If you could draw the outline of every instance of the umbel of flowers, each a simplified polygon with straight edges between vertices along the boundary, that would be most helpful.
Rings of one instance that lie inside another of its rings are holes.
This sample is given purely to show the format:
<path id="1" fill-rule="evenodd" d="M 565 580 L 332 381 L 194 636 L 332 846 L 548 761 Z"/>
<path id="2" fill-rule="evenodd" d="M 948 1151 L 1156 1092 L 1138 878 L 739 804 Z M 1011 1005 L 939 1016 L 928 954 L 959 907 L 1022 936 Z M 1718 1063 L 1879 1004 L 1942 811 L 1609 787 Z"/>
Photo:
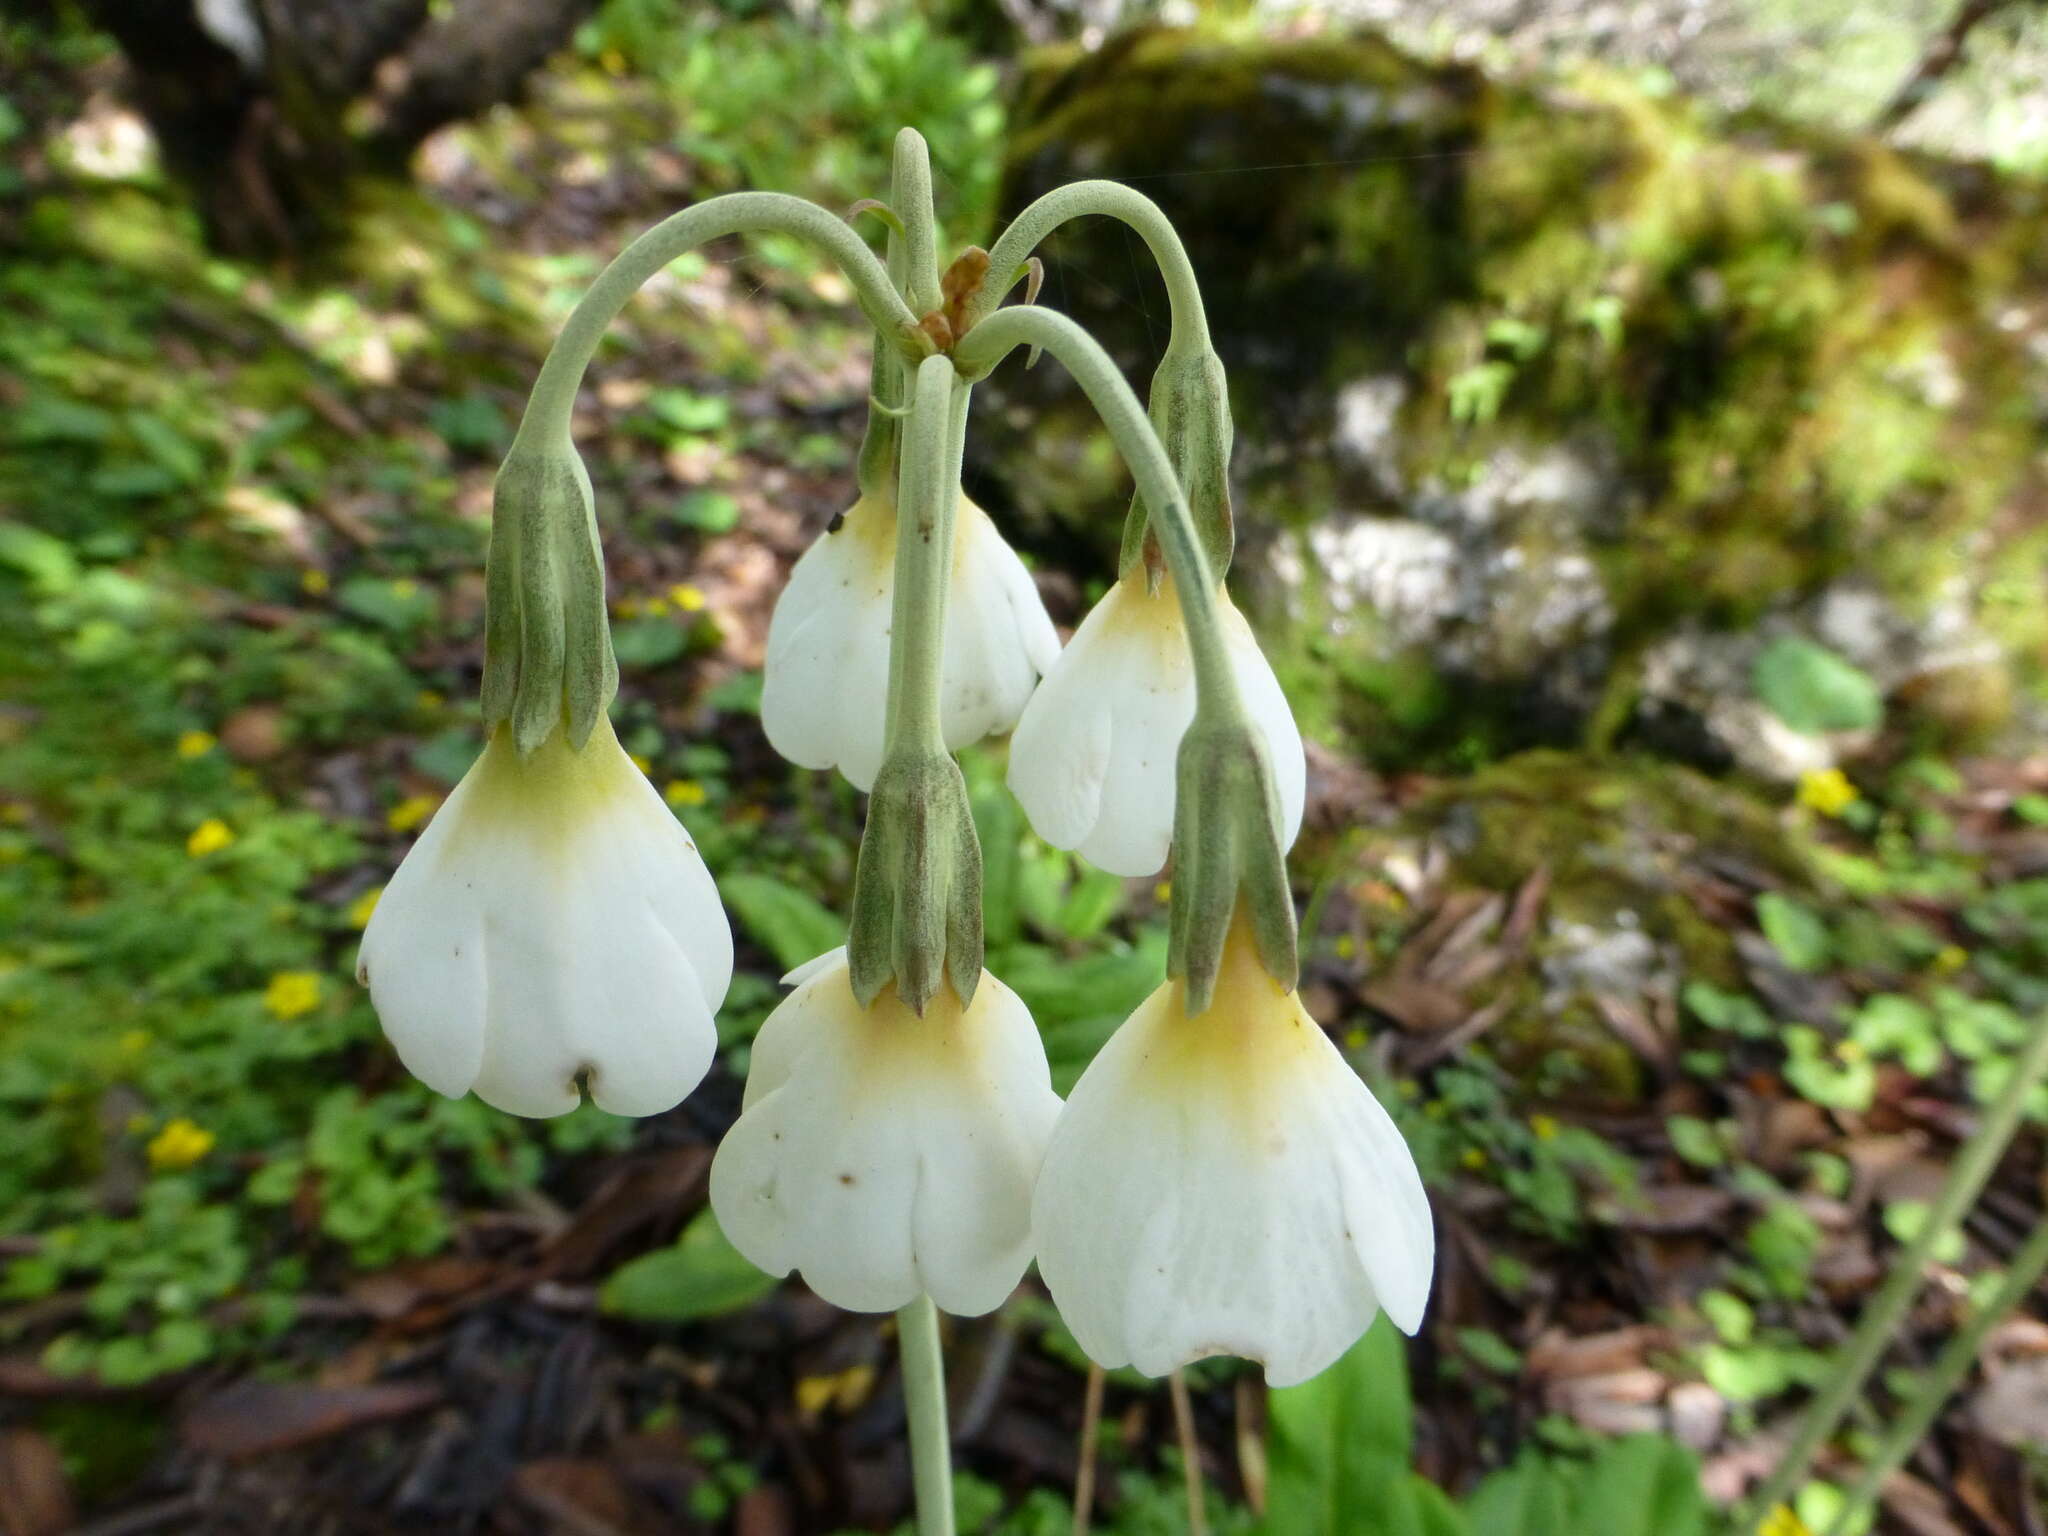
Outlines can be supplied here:
<path id="1" fill-rule="evenodd" d="M 670 217 L 634 242 L 595 280 L 544 364 L 496 486 L 487 578 L 486 749 L 394 875 L 364 937 L 359 970 L 400 1058 L 431 1087 L 530 1116 L 566 1112 L 585 1089 L 603 1109 L 640 1116 L 671 1107 L 710 1069 L 733 943 L 713 882 L 695 847 L 615 740 L 605 714 L 616 684 L 591 486 L 568 430 L 577 388 L 603 333 L 640 284 L 691 247 L 741 231 L 771 231 L 808 241 L 840 266 L 876 332 L 871 411 L 855 502 L 800 560 L 771 621 L 761 714 L 769 738 L 793 763 L 837 770 L 870 794 L 845 947 L 801 967 L 754 1043 L 742 1112 L 712 1163 L 712 1208 L 742 1254 L 851 1310 L 899 1310 L 923 1528 L 950 1530 L 934 1306 L 969 1315 L 1000 1306 L 1033 1261 L 1082 1347 L 1099 1362 L 1157 1375 L 1219 1351 L 1259 1358 L 1275 1385 L 1315 1375 L 1384 1311 L 1411 1333 L 1424 1312 L 1434 1260 L 1429 1204 L 1399 1132 L 1296 996 L 1296 923 L 1284 859 L 1303 815 L 1303 745 L 1279 685 L 1222 583 L 1232 553 L 1227 392 L 1184 249 L 1158 208 L 1121 184 L 1079 182 L 1028 207 L 988 252 L 972 249 L 940 269 L 924 141 L 903 131 L 888 200 L 859 205 L 887 226 L 886 261 L 828 210 L 774 193 L 722 196 Z M 1011 731 L 1009 782 L 1041 836 L 1121 875 L 1152 875 L 1172 860 L 1169 956 L 1163 983 L 1112 1037 L 1062 1106 L 1026 1005 L 983 966 L 981 860 L 955 748 Z M 972 387 L 1020 346 L 1065 364 L 1100 414 L 1136 481 L 1116 582 L 1062 651 L 1026 570 L 959 483 Z M 1036 305 L 1038 243 L 1063 221 L 1089 213 L 1124 219 L 1157 259 L 1172 297 L 1172 330 L 1145 406 L 1080 326 Z"/>

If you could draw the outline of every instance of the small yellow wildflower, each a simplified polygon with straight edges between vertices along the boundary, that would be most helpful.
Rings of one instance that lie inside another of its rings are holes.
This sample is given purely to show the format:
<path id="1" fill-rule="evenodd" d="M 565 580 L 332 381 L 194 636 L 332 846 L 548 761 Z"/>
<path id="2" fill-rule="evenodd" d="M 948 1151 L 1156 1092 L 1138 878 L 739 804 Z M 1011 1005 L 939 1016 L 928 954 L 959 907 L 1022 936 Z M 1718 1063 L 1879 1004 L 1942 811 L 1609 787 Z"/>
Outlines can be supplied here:
<path id="1" fill-rule="evenodd" d="M 183 759 L 194 759 L 204 756 L 213 750 L 217 739 L 209 732 L 194 729 L 186 731 L 180 735 L 176 744 L 177 755 Z"/>
<path id="2" fill-rule="evenodd" d="M 668 594 L 669 599 L 681 612 L 692 613 L 700 611 L 706 606 L 706 598 L 704 593 L 694 585 L 683 583 L 670 587 Z"/>
<path id="3" fill-rule="evenodd" d="M 1769 1513 L 1757 1528 L 1757 1536 L 1812 1536 L 1811 1530 L 1788 1505 L 1780 1504 Z"/>
<path id="4" fill-rule="evenodd" d="M 1839 816 L 1860 798 L 1856 788 L 1838 767 L 1805 772 L 1798 783 L 1797 800 L 1800 805 L 1830 817 Z"/>
<path id="5" fill-rule="evenodd" d="M 1951 974 L 1962 969 L 1969 963 L 1969 953 L 1960 946 L 1951 944 L 1940 949 L 1932 959 L 1932 968 L 1939 974 Z"/>
<path id="6" fill-rule="evenodd" d="M 390 591 L 393 596 L 402 600 L 409 599 L 416 595 L 419 589 L 417 582 L 409 578 L 399 578 L 391 582 Z"/>
<path id="7" fill-rule="evenodd" d="M 347 910 L 346 919 L 353 928 L 361 930 L 366 928 L 383 893 L 384 887 L 379 885 L 365 891 L 357 897 Z"/>
<path id="8" fill-rule="evenodd" d="M 871 1394 L 876 1376 L 875 1367 L 866 1363 L 853 1365 L 837 1373 L 799 1378 L 794 1395 L 800 1419 L 815 1420 L 828 1406 L 843 1414 L 851 1413 L 863 1405 Z"/>
<path id="9" fill-rule="evenodd" d="M 1338 958 L 1348 960 L 1354 957 L 1357 947 L 1355 938 L 1349 934 L 1344 934 L 1337 937 L 1333 947 Z"/>
<path id="10" fill-rule="evenodd" d="M 623 595 L 613 602 L 613 612 L 617 618 L 629 618 L 637 616 L 641 611 L 643 605 L 640 599 L 629 595 Z"/>
<path id="11" fill-rule="evenodd" d="M 171 1121 L 147 1145 L 147 1155 L 152 1167 L 161 1170 L 177 1170 L 191 1167 L 202 1159 L 213 1149 L 216 1139 L 213 1133 L 197 1125 L 188 1118 L 181 1117 Z"/>
<path id="12" fill-rule="evenodd" d="M 643 775 L 650 774 L 653 765 L 650 757 L 645 754 L 635 752 L 629 754 L 630 759 Z"/>
<path id="13" fill-rule="evenodd" d="M 695 780 L 680 779 L 669 781 L 663 792 L 665 801 L 672 807 L 692 807 L 704 805 L 707 798 L 707 792 L 703 784 Z"/>
<path id="14" fill-rule="evenodd" d="M 195 828 L 188 838 L 186 844 L 188 855 L 195 858 L 204 857 L 230 846 L 235 840 L 235 833 L 219 818 L 208 818 Z"/>
<path id="15" fill-rule="evenodd" d="M 386 814 L 387 826 L 393 831 L 401 833 L 411 831 L 423 824 L 438 807 L 440 802 L 437 796 L 423 794 L 405 797 Z"/>
<path id="16" fill-rule="evenodd" d="M 1528 1122 L 1532 1132 L 1539 1140 L 1548 1141 L 1553 1139 L 1559 1134 L 1560 1124 L 1554 1117 L 1544 1114 L 1535 1114 L 1530 1117 Z"/>
<path id="17" fill-rule="evenodd" d="M 321 595 L 327 592 L 330 586 L 330 579 L 324 571 L 317 569 L 308 569 L 302 572 L 299 583 L 303 592 L 309 595 Z"/>
<path id="18" fill-rule="evenodd" d="M 1465 1169 L 1475 1171 L 1481 1170 L 1486 1166 L 1487 1158 L 1484 1151 L 1476 1147 L 1468 1147 L 1462 1152 L 1460 1160 Z"/>
<path id="19" fill-rule="evenodd" d="M 264 994 L 264 1004 L 268 1012 L 280 1020 L 292 1020 L 313 1011 L 320 1003 L 322 992 L 322 978 L 316 973 L 307 971 L 278 972 L 271 977 Z"/>
<path id="20" fill-rule="evenodd" d="M 642 606 L 644 614 L 651 617 L 665 616 L 670 610 L 670 604 L 665 597 L 658 595 L 645 600 Z"/>
<path id="21" fill-rule="evenodd" d="M 1347 1048 L 1355 1050 L 1364 1048 L 1370 1039 L 1367 1033 L 1363 1028 L 1355 1027 L 1346 1031 L 1343 1037 L 1343 1043 Z"/>
<path id="22" fill-rule="evenodd" d="M 1155 903 L 1165 905 L 1171 900 L 1172 886 L 1170 881 L 1160 881 L 1155 886 L 1153 894 Z"/>

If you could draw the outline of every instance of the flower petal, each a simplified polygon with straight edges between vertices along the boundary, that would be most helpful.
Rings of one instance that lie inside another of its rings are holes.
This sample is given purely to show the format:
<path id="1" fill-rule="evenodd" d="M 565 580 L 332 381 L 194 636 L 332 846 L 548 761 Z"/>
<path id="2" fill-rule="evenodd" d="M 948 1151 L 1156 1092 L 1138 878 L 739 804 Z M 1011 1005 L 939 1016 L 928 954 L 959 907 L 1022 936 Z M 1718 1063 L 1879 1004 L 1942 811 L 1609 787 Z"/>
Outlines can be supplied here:
<path id="1" fill-rule="evenodd" d="M 744 1111 L 713 1159 L 710 1196 L 722 1226 L 739 1251 L 772 1274 L 798 1270 L 818 1295 L 849 1310 L 892 1310 L 927 1292 L 946 1310 L 971 1314 L 990 1310 L 1008 1296 L 1028 1263 L 1029 1189 L 1058 1108 L 1038 1033 L 1016 995 L 987 975 L 966 1011 L 946 992 L 919 1018 L 889 995 L 864 1011 L 853 998 L 842 958 L 838 966 L 817 971 L 771 1015 L 756 1038 Z"/>
<path id="2" fill-rule="evenodd" d="M 847 513 L 837 530 L 822 535 L 798 561 L 772 615 L 764 668 L 761 715 L 764 731 L 779 754 L 799 766 L 822 769 L 840 767 L 861 789 L 869 786 L 880 763 L 888 681 L 888 640 L 893 583 L 894 513 L 886 504 L 863 500 Z"/>
<path id="3" fill-rule="evenodd" d="M 394 876 L 365 934 L 362 961 L 381 1020 L 404 1060 L 438 1091 L 477 1096 L 506 1111 L 535 1117 L 565 1113 L 578 1103 L 577 1078 L 587 1077 L 596 1102 L 614 1112 L 644 1116 L 670 1107 L 697 1086 L 716 1051 L 714 1014 L 730 981 L 732 938 L 709 876 L 687 835 L 602 722 L 580 753 L 553 737 L 529 759 L 520 759 L 503 733 L 494 738 Z"/>
<path id="4" fill-rule="evenodd" d="M 1242 614 L 1225 596 L 1223 600 L 1224 635 L 1241 695 L 1251 718 L 1266 740 L 1280 805 L 1280 841 L 1283 849 L 1290 848 L 1298 837 L 1304 813 L 1306 772 L 1305 753 L 1299 727 L 1273 670 Z"/>
<path id="5" fill-rule="evenodd" d="M 1227 964 L 1213 1009 L 1191 1021 L 1182 1014 L 1178 986 L 1160 987 L 1127 1021 L 1083 1074 L 1053 1135 L 1034 1195 L 1032 1227 L 1041 1273 L 1077 1340 L 1093 1359 L 1157 1375 L 1211 1353 L 1233 1353 L 1264 1360 L 1269 1384 L 1286 1385 L 1314 1375 L 1339 1356 L 1370 1324 L 1383 1284 L 1397 1301 L 1396 1321 L 1412 1328 L 1426 1299 L 1433 1253 L 1428 1207 L 1407 1149 L 1376 1100 L 1291 994 L 1260 973 L 1246 976 L 1244 947 Z"/>

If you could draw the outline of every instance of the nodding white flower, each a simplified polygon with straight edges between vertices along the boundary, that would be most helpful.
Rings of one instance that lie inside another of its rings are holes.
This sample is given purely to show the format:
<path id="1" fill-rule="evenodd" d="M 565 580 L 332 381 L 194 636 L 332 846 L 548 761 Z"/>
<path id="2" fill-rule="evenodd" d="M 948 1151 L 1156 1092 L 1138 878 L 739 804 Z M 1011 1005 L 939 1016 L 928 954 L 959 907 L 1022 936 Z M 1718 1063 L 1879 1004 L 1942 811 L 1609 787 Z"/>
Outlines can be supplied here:
<path id="1" fill-rule="evenodd" d="M 622 1115 L 649 1115 L 672 1107 L 700 1082 L 716 1053 L 715 1015 L 732 977 L 732 936 L 712 880 L 693 843 L 600 716 L 583 749 L 573 750 L 559 729 L 524 760 L 500 727 L 388 882 L 363 937 L 357 971 L 401 1060 L 425 1084 L 454 1098 L 470 1091 L 500 1109 L 526 1116 L 555 1116 L 577 1107 L 579 1077 L 600 1107 Z"/>
<path id="2" fill-rule="evenodd" d="M 838 949 L 790 974 L 796 988 L 767 1019 L 754 1041 L 742 1115 L 720 1144 L 710 1174 L 710 1199 L 722 1229 L 742 1254 L 772 1275 L 797 1270 L 819 1296 L 850 1311 L 892 1311 L 927 1293 L 940 1308 L 963 1316 L 989 1312 L 1007 1299 L 1028 1265 L 1031 1186 L 1059 1109 L 1040 1036 L 1022 1001 L 996 978 L 984 972 L 969 1006 L 944 986 L 919 1017 L 888 989 L 866 1010 L 852 993 L 844 950 Z"/>
<path id="3" fill-rule="evenodd" d="M 1195 713 L 1196 697 L 1190 647 L 1171 576 L 1150 594 L 1141 575 L 1118 581 L 1087 616 L 1026 706 L 1011 743 L 1008 782 L 1040 837 L 1114 874 L 1140 876 L 1156 873 L 1166 862 L 1173 831 L 1178 747 Z M 1303 742 L 1279 683 L 1243 617 L 1219 586 L 1218 595 L 1227 652 L 1249 717 L 1266 741 L 1280 803 L 1282 848 L 1290 847 L 1301 827 L 1305 789 Z"/>
<path id="4" fill-rule="evenodd" d="M 860 790 L 870 789 L 882 758 L 887 698 L 897 513 L 889 499 L 865 496 L 800 558 L 772 614 L 764 672 L 760 718 L 771 744 L 789 761 L 809 768 L 837 768 Z M 984 512 L 962 493 L 958 504 L 941 668 L 941 725 L 947 749 L 957 749 L 1014 726 L 1034 688 L 1059 653 L 1059 640 L 1028 573 Z"/>
<path id="5" fill-rule="evenodd" d="M 1412 1156 L 1386 1112 L 1301 1005 L 1261 968 L 1242 917 L 1228 940 L 1211 1007 L 1191 1019 L 1183 1014 L 1180 982 L 1162 985 L 1118 1030 L 1077 1083 L 1054 1133 L 1033 1199 L 1033 1239 L 1042 1276 L 1079 1345 L 1096 1361 L 1157 1376 L 1195 1359 L 1225 1353 L 1261 1359 L 1270 1385 L 1285 1386 L 1319 1373 L 1363 1334 L 1380 1306 L 1407 1333 L 1418 1328 L 1430 1285 L 1434 1247 L 1429 1207 Z"/>

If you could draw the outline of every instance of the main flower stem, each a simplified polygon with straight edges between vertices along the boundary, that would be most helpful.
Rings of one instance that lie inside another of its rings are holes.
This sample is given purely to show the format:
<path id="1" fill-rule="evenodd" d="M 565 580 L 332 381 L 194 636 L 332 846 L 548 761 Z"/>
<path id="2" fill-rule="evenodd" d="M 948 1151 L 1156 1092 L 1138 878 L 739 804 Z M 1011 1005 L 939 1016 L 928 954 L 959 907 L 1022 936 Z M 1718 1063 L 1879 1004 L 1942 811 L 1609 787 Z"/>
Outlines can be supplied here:
<path id="1" fill-rule="evenodd" d="M 968 389 L 958 378 L 949 359 L 938 355 L 922 361 L 913 377 L 910 412 L 903 438 L 898 496 L 889 682 L 884 757 L 905 748 L 944 754 L 941 697 L 944 631 Z"/>
<path id="2" fill-rule="evenodd" d="M 1749 1528 L 1797 1491 L 1820 1447 L 1833 1435 L 1894 1336 L 1918 1292 L 1926 1265 L 1938 1244 L 1956 1227 L 1992 1174 L 2020 1124 L 2028 1097 L 2048 1067 L 2048 1017 L 2043 1017 L 2014 1062 L 2010 1077 L 1971 1137 L 1962 1146 L 1919 1231 L 1894 1262 L 1883 1285 L 1865 1309 L 1858 1326 L 1773 1471 L 1749 1503 Z"/>
<path id="3" fill-rule="evenodd" d="M 954 1536 L 950 1443 L 943 1362 L 936 1307 L 929 1296 L 921 1296 L 897 1312 L 903 1386 L 909 1426 L 919 1536 Z"/>
<path id="4" fill-rule="evenodd" d="M 1874 1502 L 1886 1480 L 1910 1455 L 1978 1359 L 1989 1333 L 2026 1300 L 2048 1269 L 2048 1216 L 2044 1216 L 2016 1255 L 1997 1290 L 1944 1349 L 1875 1454 L 1868 1461 L 1832 1524 L 1818 1536 L 1835 1536 L 1846 1529 L 1854 1513 Z"/>
<path id="5" fill-rule="evenodd" d="M 1217 589 L 1192 516 L 1168 458 L 1142 406 L 1107 353 L 1079 324 L 1057 312 L 1029 306 L 1000 309 L 974 327 L 955 349 L 954 360 L 966 378 L 980 379 L 1018 346 L 1038 347 L 1058 358 L 1069 369 L 1099 415 L 1131 471 L 1156 524 L 1186 623 L 1194 671 L 1198 710 L 1214 721 L 1242 721 L 1246 715 L 1225 646 Z"/>
<path id="6" fill-rule="evenodd" d="M 1062 186 L 1037 199 L 1016 216 L 990 251 L 990 280 L 966 307 L 964 317 L 970 329 L 987 318 L 1005 296 L 1034 249 L 1061 224 L 1086 215 L 1104 215 L 1121 220 L 1142 238 L 1166 282 L 1170 307 L 1169 352 L 1188 346 L 1209 346 L 1204 306 L 1195 275 L 1181 239 L 1161 209 L 1148 198 L 1120 182 L 1093 179 Z"/>
<path id="7" fill-rule="evenodd" d="M 898 336 L 910 347 L 917 320 L 898 294 L 885 269 L 861 237 L 832 212 L 802 199 L 778 193 L 750 192 L 717 197 L 668 217 L 642 234 L 605 268 L 579 301 L 542 366 L 519 429 L 521 437 L 538 431 L 566 434 L 580 382 L 607 328 L 646 280 L 680 256 L 709 240 L 740 232 L 775 232 L 802 239 L 825 251 L 851 282 L 861 307 L 882 337 Z"/>

